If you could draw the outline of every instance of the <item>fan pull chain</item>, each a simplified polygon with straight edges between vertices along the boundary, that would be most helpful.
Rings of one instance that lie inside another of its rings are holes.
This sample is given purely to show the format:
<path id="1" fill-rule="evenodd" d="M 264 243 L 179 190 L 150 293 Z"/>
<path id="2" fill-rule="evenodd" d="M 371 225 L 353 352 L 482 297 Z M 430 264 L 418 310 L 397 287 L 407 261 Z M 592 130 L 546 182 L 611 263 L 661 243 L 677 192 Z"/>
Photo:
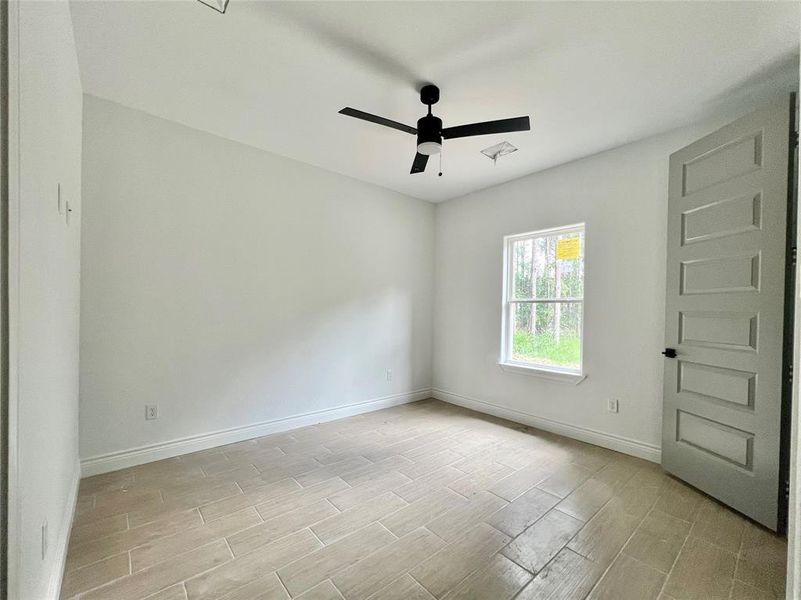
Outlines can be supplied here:
<path id="1" fill-rule="evenodd" d="M 442 172 L 442 152 L 441 150 L 439 154 L 439 158 L 440 166 L 438 176 L 441 177 L 443 173 Z"/>

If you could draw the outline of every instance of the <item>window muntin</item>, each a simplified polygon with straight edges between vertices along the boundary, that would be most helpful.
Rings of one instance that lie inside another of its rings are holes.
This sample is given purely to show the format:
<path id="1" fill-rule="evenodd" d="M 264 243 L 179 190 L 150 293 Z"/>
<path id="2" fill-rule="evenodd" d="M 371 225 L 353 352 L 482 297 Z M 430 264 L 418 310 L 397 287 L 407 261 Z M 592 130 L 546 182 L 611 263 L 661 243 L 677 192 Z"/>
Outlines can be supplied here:
<path id="1" fill-rule="evenodd" d="M 559 228 L 506 237 L 505 258 L 504 314 L 502 356 L 500 362 L 539 369 L 578 374 L 582 373 L 584 269 L 584 225 Z"/>

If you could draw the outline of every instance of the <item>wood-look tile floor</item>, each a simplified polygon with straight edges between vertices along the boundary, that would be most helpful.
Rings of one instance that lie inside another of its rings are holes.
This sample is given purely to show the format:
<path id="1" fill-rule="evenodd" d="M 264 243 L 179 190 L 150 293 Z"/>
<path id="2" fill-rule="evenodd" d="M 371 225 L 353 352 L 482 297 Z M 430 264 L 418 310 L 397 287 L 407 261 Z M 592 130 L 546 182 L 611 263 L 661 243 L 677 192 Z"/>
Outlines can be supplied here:
<path id="1" fill-rule="evenodd" d="M 126 600 L 265 599 L 342 600 L 573 599 L 648 600 L 784 598 L 786 542 L 665 474 L 655 465 L 607 450 L 430 400 L 204 451 L 82 480 L 61 598 Z"/>

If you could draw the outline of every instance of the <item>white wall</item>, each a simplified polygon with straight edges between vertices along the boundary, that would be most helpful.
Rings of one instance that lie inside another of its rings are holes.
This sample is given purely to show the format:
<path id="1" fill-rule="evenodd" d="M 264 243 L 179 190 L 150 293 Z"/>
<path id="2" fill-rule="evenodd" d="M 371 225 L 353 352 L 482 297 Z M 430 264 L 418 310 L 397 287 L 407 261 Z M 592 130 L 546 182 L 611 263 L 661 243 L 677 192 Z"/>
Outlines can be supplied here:
<path id="1" fill-rule="evenodd" d="M 10 448 L 9 599 L 38 600 L 57 596 L 78 477 L 78 351 L 80 251 L 82 94 L 68 3 L 64 2 L 19 2 L 10 4 L 10 206 L 9 226 L 10 300 Z M 74 209 L 69 226 L 63 209 L 59 212 L 56 193 L 60 182 L 63 197 Z M 42 558 L 41 526 L 48 521 L 48 551 Z"/>
<path id="2" fill-rule="evenodd" d="M 85 459 L 197 435 L 418 390 L 431 388 L 431 353 L 434 207 L 430 204 L 167 121 L 87 95 L 84 100 L 84 197 L 81 333 L 81 457 Z M 151 422 L 144 419 L 146 404 L 159 404 L 160 418 Z M 387 381 L 385 369 L 392 369 L 392 382 Z"/>
<path id="3" fill-rule="evenodd" d="M 662 351 L 664 340 L 665 255 L 668 155 L 728 120 L 723 119 L 655 137 L 548 170 L 438 205 L 436 223 L 434 383 L 436 397 L 525 421 L 657 460 L 661 435 Z M 585 326 L 584 367 L 588 378 L 577 386 L 503 371 L 497 367 L 500 351 L 503 236 L 581 222 L 586 224 Z M 606 411 L 607 398 L 619 398 L 619 414 Z"/>

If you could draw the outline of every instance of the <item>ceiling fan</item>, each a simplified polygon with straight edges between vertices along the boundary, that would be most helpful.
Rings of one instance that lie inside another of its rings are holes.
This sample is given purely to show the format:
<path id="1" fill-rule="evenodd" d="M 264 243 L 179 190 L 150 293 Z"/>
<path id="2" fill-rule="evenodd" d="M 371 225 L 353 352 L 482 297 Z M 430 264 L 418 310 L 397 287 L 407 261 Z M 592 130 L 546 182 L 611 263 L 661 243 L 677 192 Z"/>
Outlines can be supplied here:
<path id="1" fill-rule="evenodd" d="M 428 114 L 418 120 L 416 128 L 382 117 L 348 107 L 341 109 L 339 113 L 402 131 L 417 136 L 417 152 L 411 167 L 411 174 L 420 173 L 425 170 L 429 155 L 440 153 L 442 146 L 442 140 L 446 139 L 530 130 L 530 120 L 527 116 L 442 128 L 442 120 L 431 113 L 431 106 L 439 101 L 440 95 L 439 87 L 433 85 L 424 85 L 420 91 L 420 99 L 422 103 L 428 106 Z"/>

